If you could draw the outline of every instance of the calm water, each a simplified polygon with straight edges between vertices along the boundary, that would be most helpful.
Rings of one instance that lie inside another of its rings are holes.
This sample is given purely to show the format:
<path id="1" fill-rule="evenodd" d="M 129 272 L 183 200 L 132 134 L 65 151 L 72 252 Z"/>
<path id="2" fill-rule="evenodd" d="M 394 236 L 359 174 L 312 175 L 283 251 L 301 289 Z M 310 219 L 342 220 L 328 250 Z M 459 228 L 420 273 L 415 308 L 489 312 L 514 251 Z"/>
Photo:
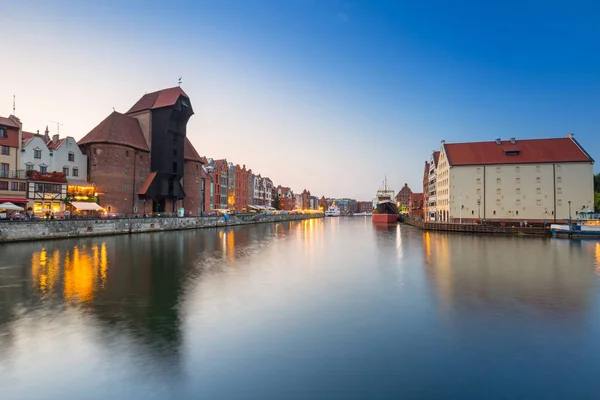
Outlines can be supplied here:
<path id="1" fill-rule="evenodd" d="M 426 233 L 404 226 L 377 228 L 364 218 L 338 218 L 235 228 L 0 245 L 0 399 L 260 399 L 519 398 L 599 398 L 600 389 L 600 242 L 468 236 Z"/>

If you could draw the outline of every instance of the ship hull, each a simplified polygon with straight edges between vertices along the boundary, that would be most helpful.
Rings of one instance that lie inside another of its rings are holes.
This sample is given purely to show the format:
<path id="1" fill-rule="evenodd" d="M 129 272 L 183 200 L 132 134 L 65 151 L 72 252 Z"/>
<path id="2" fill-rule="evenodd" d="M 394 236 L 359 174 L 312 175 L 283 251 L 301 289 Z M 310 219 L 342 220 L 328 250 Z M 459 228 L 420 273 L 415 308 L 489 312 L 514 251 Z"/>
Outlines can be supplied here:
<path id="1" fill-rule="evenodd" d="M 377 223 L 397 223 L 399 218 L 399 214 L 372 214 L 372 222 Z"/>

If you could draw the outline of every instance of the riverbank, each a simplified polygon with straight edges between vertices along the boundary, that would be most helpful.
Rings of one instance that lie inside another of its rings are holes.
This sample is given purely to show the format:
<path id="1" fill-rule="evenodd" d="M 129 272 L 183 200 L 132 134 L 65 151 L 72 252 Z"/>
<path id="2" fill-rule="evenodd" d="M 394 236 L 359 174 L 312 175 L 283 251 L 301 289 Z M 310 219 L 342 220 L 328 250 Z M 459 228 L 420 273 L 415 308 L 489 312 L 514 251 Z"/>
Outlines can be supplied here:
<path id="1" fill-rule="evenodd" d="M 548 237 L 552 235 L 549 230 L 539 227 L 500 226 L 473 224 L 443 223 L 435 222 L 426 222 L 417 220 L 405 219 L 403 222 L 409 225 L 428 231 L 441 231 L 467 233 L 489 234 L 508 235 L 535 236 L 544 236 Z"/>
<path id="2" fill-rule="evenodd" d="M 256 214 L 252 215 L 230 216 L 227 221 L 222 217 L 143 218 L 102 219 L 82 220 L 53 220 L 4 222 L 0 223 L 0 243 L 22 241 L 29 241 L 92 236 L 115 235 L 166 231 L 211 228 L 242 225 L 322 218 L 324 214 L 296 215 L 265 215 Z"/>

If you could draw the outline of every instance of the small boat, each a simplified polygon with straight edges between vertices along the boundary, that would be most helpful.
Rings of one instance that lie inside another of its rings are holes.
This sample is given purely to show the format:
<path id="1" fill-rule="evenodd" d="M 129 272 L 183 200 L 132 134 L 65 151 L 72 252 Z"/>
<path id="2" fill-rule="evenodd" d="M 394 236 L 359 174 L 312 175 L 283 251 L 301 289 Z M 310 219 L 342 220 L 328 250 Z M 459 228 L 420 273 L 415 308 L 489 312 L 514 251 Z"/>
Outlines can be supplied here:
<path id="1" fill-rule="evenodd" d="M 376 223 L 396 223 L 399 221 L 400 215 L 395 203 L 394 202 L 394 191 L 387 188 L 387 178 L 385 178 L 383 188 L 378 190 L 376 196 L 376 207 L 372 214 L 372 221 Z"/>
<path id="2" fill-rule="evenodd" d="M 550 229 L 553 236 L 558 237 L 564 237 L 578 239 L 582 239 L 586 238 L 593 239 L 600 239 L 600 213 L 588 212 L 579 212 L 577 221 L 567 224 L 551 224 Z"/>
<path id="3" fill-rule="evenodd" d="M 334 217 L 340 216 L 340 209 L 334 204 L 332 204 L 325 213 L 325 216 Z"/>
<path id="4" fill-rule="evenodd" d="M 365 212 L 361 212 L 359 213 L 355 213 L 352 215 L 358 217 L 363 216 L 372 216 L 372 213 Z"/>

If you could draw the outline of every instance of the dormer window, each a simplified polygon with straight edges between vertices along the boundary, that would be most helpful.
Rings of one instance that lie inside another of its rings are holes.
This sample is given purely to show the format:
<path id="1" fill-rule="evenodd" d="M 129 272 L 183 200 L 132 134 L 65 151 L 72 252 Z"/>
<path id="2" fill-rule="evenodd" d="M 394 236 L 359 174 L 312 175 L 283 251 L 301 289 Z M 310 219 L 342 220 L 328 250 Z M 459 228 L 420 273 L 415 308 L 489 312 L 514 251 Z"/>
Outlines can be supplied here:
<path id="1" fill-rule="evenodd" d="M 75 160 L 75 154 L 73 152 L 69 152 L 68 155 L 68 161 L 70 162 L 74 162 Z"/>
<path id="2" fill-rule="evenodd" d="M 503 148 L 503 150 L 506 156 L 516 156 L 520 154 L 520 150 L 519 149 L 515 147 L 510 147 L 512 148 Z"/>

